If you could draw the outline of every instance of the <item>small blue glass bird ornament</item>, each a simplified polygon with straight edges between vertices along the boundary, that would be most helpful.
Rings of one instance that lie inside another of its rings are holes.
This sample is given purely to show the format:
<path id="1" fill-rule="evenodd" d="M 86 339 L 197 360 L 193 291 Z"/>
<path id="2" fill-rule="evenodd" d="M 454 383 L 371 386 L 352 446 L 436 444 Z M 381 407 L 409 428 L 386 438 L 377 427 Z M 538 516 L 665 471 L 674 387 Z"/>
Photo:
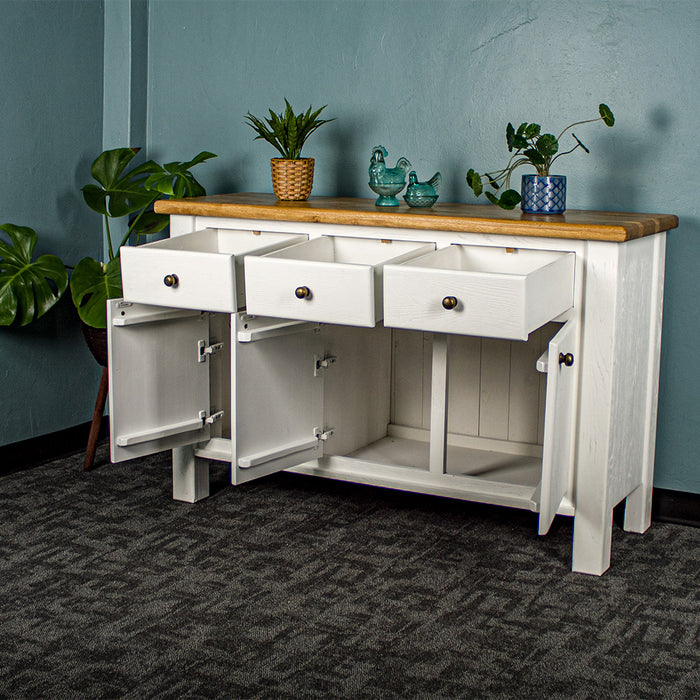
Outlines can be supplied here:
<path id="1" fill-rule="evenodd" d="M 393 168 L 388 168 L 385 161 L 388 151 L 382 146 L 375 146 L 373 150 L 369 168 L 369 186 L 379 196 L 375 203 L 378 206 L 399 206 L 399 201 L 394 196 L 402 191 L 406 184 L 406 173 L 412 165 L 405 157 L 401 157 Z"/>
<path id="2" fill-rule="evenodd" d="M 439 188 L 441 181 L 441 175 L 438 171 L 427 182 L 418 182 L 416 171 L 409 172 L 409 181 L 406 193 L 404 199 L 410 207 L 430 207 L 437 201 Z"/>

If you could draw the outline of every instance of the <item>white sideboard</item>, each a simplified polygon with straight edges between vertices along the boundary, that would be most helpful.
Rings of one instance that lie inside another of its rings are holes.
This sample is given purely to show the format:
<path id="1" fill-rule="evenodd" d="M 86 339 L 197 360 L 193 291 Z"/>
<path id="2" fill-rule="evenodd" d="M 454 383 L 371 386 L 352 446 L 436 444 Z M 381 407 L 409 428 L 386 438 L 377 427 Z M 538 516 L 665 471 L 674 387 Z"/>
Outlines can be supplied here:
<path id="1" fill-rule="evenodd" d="M 547 532 L 556 514 L 574 518 L 572 570 L 600 575 L 609 567 L 613 508 L 626 498 L 624 529 L 642 533 L 650 526 L 663 296 L 665 232 L 677 226 L 675 216 L 572 211 L 560 216 L 535 217 L 484 206 L 440 204 L 428 210 L 376 208 L 371 200 L 312 198 L 308 202 L 280 203 L 270 195 L 239 194 L 158 202 L 158 211 L 171 214 L 171 238 L 121 251 L 124 299 L 110 301 L 108 327 L 112 461 L 119 461 L 167 449 L 173 449 L 173 498 L 192 502 L 208 496 L 210 460 L 230 463 L 232 484 L 240 484 L 281 470 L 529 510 L 538 513 L 540 535 Z"/>

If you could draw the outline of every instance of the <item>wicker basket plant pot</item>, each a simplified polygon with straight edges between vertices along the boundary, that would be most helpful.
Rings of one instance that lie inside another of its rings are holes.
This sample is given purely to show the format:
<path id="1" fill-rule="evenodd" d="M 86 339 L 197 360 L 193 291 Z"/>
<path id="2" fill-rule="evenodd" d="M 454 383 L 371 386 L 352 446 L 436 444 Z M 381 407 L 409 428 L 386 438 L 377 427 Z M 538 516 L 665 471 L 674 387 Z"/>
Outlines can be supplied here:
<path id="1" fill-rule="evenodd" d="M 289 159 L 279 158 L 271 158 L 271 171 L 273 190 L 278 200 L 287 201 L 300 201 L 307 200 L 312 190 L 314 170 L 314 158 Z"/>

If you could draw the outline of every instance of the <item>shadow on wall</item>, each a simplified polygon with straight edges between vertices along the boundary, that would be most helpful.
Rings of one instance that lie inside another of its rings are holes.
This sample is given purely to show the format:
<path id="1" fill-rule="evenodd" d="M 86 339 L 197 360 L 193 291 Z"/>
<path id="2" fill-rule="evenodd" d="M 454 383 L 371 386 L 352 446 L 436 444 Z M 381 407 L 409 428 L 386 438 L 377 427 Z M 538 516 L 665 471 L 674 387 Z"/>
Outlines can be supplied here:
<path id="1" fill-rule="evenodd" d="M 329 146 L 329 154 L 327 166 L 330 176 L 327 191 L 336 197 L 357 197 L 366 198 L 375 196 L 368 186 L 368 171 L 372 148 L 377 144 L 368 142 L 367 134 L 371 131 L 372 118 L 364 115 L 344 119 L 345 125 L 335 121 L 328 130 Z"/>
<path id="2" fill-rule="evenodd" d="M 648 115 L 648 122 L 650 127 L 647 131 L 648 137 L 644 140 L 635 137 L 631 131 L 616 132 L 614 146 L 600 153 L 603 164 L 600 169 L 604 176 L 596 180 L 592 193 L 592 200 L 596 209 L 605 210 L 619 210 L 639 212 L 646 212 L 650 208 L 640 198 L 646 190 L 641 179 L 645 173 L 650 172 L 653 167 L 652 159 L 658 159 L 658 145 L 660 140 L 671 131 L 673 119 L 671 112 L 666 106 L 661 105 L 652 109 Z"/>

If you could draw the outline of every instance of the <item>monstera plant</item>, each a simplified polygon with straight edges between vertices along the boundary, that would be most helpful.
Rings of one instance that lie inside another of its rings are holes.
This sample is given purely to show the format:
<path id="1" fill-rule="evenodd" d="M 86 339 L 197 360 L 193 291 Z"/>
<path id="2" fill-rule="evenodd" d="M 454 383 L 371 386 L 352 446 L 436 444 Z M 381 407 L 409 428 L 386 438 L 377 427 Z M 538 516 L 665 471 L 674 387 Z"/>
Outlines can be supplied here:
<path id="1" fill-rule="evenodd" d="M 76 265 L 70 280 L 71 294 L 81 320 L 88 326 L 100 329 L 106 327 L 106 300 L 122 296 L 119 247 L 133 243 L 138 244 L 145 235 L 157 233 L 168 225 L 168 216 L 155 213 L 152 208 L 155 201 L 166 197 L 175 198 L 204 195 L 206 191 L 189 170 L 196 165 L 216 156 L 204 150 L 188 162 L 172 162 L 162 165 L 150 160 L 129 170 L 127 168 L 140 149 L 118 148 L 102 152 L 92 164 L 91 173 L 97 184 L 89 184 L 82 188 L 83 198 L 89 207 L 103 216 L 108 250 L 104 262 L 87 256 Z M 113 233 L 110 221 L 128 216 L 128 222 L 118 245 L 114 246 Z"/>
<path id="2" fill-rule="evenodd" d="M 68 286 L 68 275 L 64 263 L 55 255 L 43 255 L 33 260 L 33 254 L 38 238 L 37 233 L 31 228 L 7 223 L 0 226 L 10 239 L 10 243 L 0 237 L 0 326 L 8 326 L 14 323 L 24 326 L 44 315 L 59 299 Z"/>
<path id="3" fill-rule="evenodd" d="M 106 329 L 106 300 L 122 296 L 119 250 L 121 246 L 140 243 L 143 236 L 159 232 L 168 225 L 168 216 L 153 212 L 153 204 L 159 199 L 202 195 L 206 192 L 190 171 L 196 165 L 216 156 L 209 152 L 202 152 L 187 162 L 172 162 L 161 165 L 152 160 L 128 169 L 139 148 L 117 148 L 102 152 L 92 164 L 91 173 L 95 181 L 82 188 L 83 198 L 89 207 L 103 216 L 107 243 L 105 261 L 86 256 L 77 263 L 70 278 L 71 295 L 81 320 L 89 328 Z M 56 303 L 68 286 L 67 266 L 56 255 L 43 255 L 34 260 L 33 255 L 38 235 L 30 228 L 7 223 L 0 227 L 10 238 L 9 244 L 0 236 L 0 325 L 26 325 L 44 314 Z M 126 217 L 127 222 L 115 247 L 112 221 Z"/>

